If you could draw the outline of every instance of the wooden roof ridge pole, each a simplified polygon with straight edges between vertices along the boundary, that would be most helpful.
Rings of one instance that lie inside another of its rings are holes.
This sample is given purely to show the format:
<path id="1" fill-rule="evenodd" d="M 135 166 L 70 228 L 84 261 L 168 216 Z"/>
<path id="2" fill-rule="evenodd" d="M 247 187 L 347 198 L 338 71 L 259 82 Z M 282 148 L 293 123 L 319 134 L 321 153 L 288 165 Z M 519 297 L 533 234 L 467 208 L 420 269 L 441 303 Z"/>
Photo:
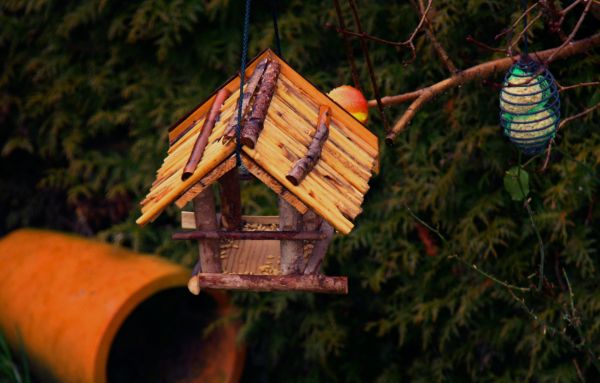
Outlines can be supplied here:
<path id="1" fill-rule="evenodd" d="M 263 128 L 264 124 L 271 101 L 275 92 L 276 85 L 279 75 L 281 69 L 278 61 L 273 60 L 268 63 L 266 68 L 257 94 L 254 101 L 251 112 L 242 127 L 241 136 L 241 144 L 254 149 L 259 135 Z"/>
<path id="2" fill-rule="evenodd" d="M 247 113 L 251 100 L 255 93 L 258 85 L 264 73 L 267 66 L 270 61 L 269 58 L 264 58 L 257 66 L 245 85 L 242 97 L 242 119 L 244 119 Z M 230 120 L 223 136 L 223 140 L 226 142 L 233 140 L 236 135 L 236 128 L 238 124 L 238 117 L 239 101 Z"/>
<path id="3" fill-rule="evenodd" d="M 331 108 L 328 106 L 320 105 L 319 114 L 316 131 L 309 145 L 308 150 L 306 155 L 298 160 L 293 166 L 286 177 L 293 185 L 298 186 L 306 176 L 315 166 L 320 159 L 323 147 L 329 135 L 329 127 L 331 120 Z"/>
<path id="4" fill-rule="evenodd" d="M 519 60 L 520 56 L 513 56 L 489 61 L 473 66 L 439 82 L 429 86 L 411 92 L 393 96 L 386 96 L 381 99 L 381 103 L 386 106 L 397 105 L 407 102 L 412 101 L 412 103 L 400 118 L 394 125 L 386 137 L 386 143 L 391 144 L 397 135 L 406 128 L 418 110 L 425 104 L 437 95 L 470 81 L 481 80 L 489 77 L 499 72 L 506 71 L 514 62 Z M 535 52 L 531 52 L 530 55 L 542 61 L 551 57 L 555 60 L 569 57 L 573 55 L 580 54 L 600 45 L 600 32 L 589 37 L 576 41 L 565 47 L 561 46 L 546 50 Z M 369 107 L 377 107 L 377 100 L 369 100 Z"/>
<path id="5" fill-rule="evenodd" d="M 218 92 L 205 119 L 201 130 L 195 142 L 189 158 L 184 168 L 181 178 L 184 181 L 192 175 L 201 160 L 208 142 L 208 140 L 213 129 L 220 114 L 222 106 L 226 99 L 230 96 L 231 92 L 225 88 L 221 88 Z"/>
<path id="6" fill-rule="evenodd" d="M 301 291 L 321 293 L 342 294 L 348 294 L 347 277 L 336 277 L 320 275 L 246 275 L 232 274 L 200 273 L 195 276 L 201 288 L 253 291 L 260 292 L 283 291 Z"/>

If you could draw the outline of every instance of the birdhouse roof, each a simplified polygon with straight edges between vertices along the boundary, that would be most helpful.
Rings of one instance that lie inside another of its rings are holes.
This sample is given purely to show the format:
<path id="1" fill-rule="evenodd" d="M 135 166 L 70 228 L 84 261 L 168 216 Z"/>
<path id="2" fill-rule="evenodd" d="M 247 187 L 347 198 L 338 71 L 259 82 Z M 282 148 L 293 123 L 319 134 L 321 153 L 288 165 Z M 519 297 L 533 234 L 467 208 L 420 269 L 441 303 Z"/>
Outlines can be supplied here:
<path id="1" fill-rule="evenodd" d="M 378 165 L 378 138 L 344 109 L 291 68 L 286 62 L 270 50 L 265 50 L 248 64 L 246 79 L 250 76 L 259 62 L 266 58 L 280 62 L 280 72 L 273 97 L 269 106 L 263 129 L 254 148 L 242 146 L 241 159 L 250 172 L 304 214 L 309 207 L 339 231 L 347 235 L 353 227 L 353 221 L 360 212 L 364 196 L 369 188 L 368 182 Z M 212 131 L 203 155 L 192 176 L 183 181 L 181 176 L 217 91 L 169 129 L 169 147 L 167 155 L 147 196 L 142 202 L 142 214 L 136 222 L 143 225 L 157 218 L 166 207 L 175 202 L 180 207 L 236 166 L 236 142 L 221 140 L 229 121 L 235 113 L 239 92 L 240 78 L 236 75 L 222 86 L 232 93 L 221 106 L 221 114 Z M 322 104 L 331 108 L 331 117 L 328 139 L 324 143 L 320 159 L 314 168 L 299 185 L 295 186 L 286 179 L 287 174 L 297 160 L 305 155 L 315 131 L 319 114 L 319 109 Z"/>

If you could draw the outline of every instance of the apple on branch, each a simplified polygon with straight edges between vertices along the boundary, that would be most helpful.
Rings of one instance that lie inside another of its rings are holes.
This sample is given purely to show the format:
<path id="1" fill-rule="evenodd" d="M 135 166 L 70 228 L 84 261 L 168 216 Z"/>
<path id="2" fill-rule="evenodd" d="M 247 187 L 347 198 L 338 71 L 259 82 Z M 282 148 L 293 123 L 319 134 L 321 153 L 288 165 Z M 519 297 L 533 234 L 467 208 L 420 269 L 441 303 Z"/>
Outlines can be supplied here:
<path id="1" fill-rule="evenodd" d="M 348 85 L 342 85 L 342 86 L 335 88 L 328 93 L 328 96 L 345 109 L 359 121 L 364 124 L 368 118 L 368 102 L 362 93 L 357 89 Z"/>

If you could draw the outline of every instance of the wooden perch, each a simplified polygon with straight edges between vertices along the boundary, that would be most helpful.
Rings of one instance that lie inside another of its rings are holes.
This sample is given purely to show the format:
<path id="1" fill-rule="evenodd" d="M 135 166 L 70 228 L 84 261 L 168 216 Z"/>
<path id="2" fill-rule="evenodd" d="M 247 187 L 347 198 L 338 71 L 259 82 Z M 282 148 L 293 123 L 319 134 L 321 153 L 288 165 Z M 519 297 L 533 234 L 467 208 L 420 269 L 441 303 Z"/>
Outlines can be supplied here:
<path id="1" fill-rule="evenodd" d="M 381 99 L 382 104 L 386 106 L 396 105 L 411 101 L 412 103 L 392 128 L 386 137 L 386 143 L 391 144 L 397 135 L 406 128 L 418 110 L 425 104 L 436 96 L 441 94 L 452 88 L 457 87 L 469 81 L 481 80 L 489 77 L 497 73 L 506 71 L 512 64 L 520 59 L 520 56 L 515 56 L 489 61 L 469 68 L 433 85 L 411 92 L 394 96 L 388 96 Z M 560 59 L 585 52 L 592 48 L 600 45 L 600 32 L 587 38 L 572 43 L 566 46 L 561 46 L 551 49 L 530 53 L 530 55 L 541 61 L 551 58 L 553 60 Z M 378 103 L 374 100 L 369 100 L 369 107 L 376 107 Z"/>
<path id="2" fill-rule="evenodd" d="M 265 57 L 257 66 L 245 85 L 243 90 L 242 103 L 242 122 L 246 115 L 250 102 L 256 91 L 258 85 L 261 79 L 269 61 L 269 59 Z M 228 142 L 236 137 L 236 129 L 238 124 L 239 110 L 239 100 L 236 104 L 236 108 L 230 120 L 223 136 L 224 142 Z"/>
<path id="3" fill-rule="evenodd" d="M 259 135 L 263 128 L 265 118 L 273 96 L 275 91 L 276 85 L 280 71 L 280 64 L 276 61 L 270 61 L 266 68 L 257 94 L 255 98 L 251 112 L 247 120 L 243 123 L 241 134 L 241 144 L 254 149 Z"/>
<path id="4" fill-rule="evenodd" d="M 206 116 L 201 130 L 197 138 L 187 163 L 184 168 L 181 178 L 184 181 L 192 175 L 201 160 L 208 142 L 211 133 L 220 114 L 222 105 L 231 93 L 226 88 L 222 88 L 218 92 L 215 97 L 210 109 Z"/>
<path id="5" fill-rule="evenodd" d="M 319 231 L 229 231 L 207 230 L 195 230 L 193 231 L 179 232 L 172 235 L 172 239 L 177 240 L 205 239 L 212 240 L 222 239 L 245 240 L 284 240 L 288 241 L 319 240 L 323 239 L 327 236 Z"/>
<path id="6" fill-rule="evenodd" d="M 331 110 L 329 106 L 320 105 L 319 114 L 316 131 L 308 148 L 307 154 L 296 162 L 286 177 L 293 185 L 298 186 L 306 176 L 315 166 L 320 159 L 323 147 L 325 142 L 328 138 L 329 134 L 329 127 L 331 119 Z"/>
<path id="7" fill-rule="evenodd" d="M 261 275 L 245 275 L 229 274 L 201 273 L 193 277 L 197 280 L 197 285 L 202 288 L 238 290 L 264 292 L 279 291 L 300 291 L 320 293 L 343 294 L 348 294 L 347 277 L 333 277 L 321 275 L 285 275 L 281 276 Z"/>

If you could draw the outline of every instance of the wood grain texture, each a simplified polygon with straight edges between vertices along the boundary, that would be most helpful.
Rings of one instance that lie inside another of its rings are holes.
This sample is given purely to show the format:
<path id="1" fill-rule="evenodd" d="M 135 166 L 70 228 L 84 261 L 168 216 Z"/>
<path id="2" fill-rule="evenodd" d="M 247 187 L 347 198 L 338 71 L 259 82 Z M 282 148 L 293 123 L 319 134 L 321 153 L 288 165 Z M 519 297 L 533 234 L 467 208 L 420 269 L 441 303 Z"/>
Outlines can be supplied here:
<path id="1" fill-rule="evenodd" d="M 281 237 L 280 246 L 281 259 L 280 266 L 281 274 L 285 275 L 294 274 L 300 274 L 303 263 L 303 242 L 295 240 L 287 240 Z M 279 228 L 280 232 L 302 230 L 302 216 L 294 207 L 287 203 L 284 199 L 280 198 L 279 201 Z"/>
<path id="2" fill-rule="evenodd" d="M 208 188 L 195 197 L 193 201 L 195 221 L 198 230 L 218 230 L 218 225 L 216 218 L 216 214 L 214 200 L 214 194 L 211 188 Z M 198 242 L 199 255 L 200 261 L 200 268 L 203 272 L 218 273 L 222 272 L 221 263 L 219 257 L 219 242 L 215 240 L 203 240 Z"/>
<path id="3" fill-rule="evenodd" d="M 230 158 L 224 161 L 189 189 L 180 197 L 175 202 L 178 207 L 182 208 L 196 196 L 201 192 L 218 180 L 224 175 L 236 168 L 236 160 L 234 156 L 231 156 Z"/>
<path id="4" fill-rule="evenodd" d="M 226 230 L 238 230 L 242 227 L 241 211 L 242 213 L 241 191 L 240 178 L 238 169 L 235 167 L 219 178 L 221 203 L 221 226 Z M 235 160 L 235 156 L 231 158 Z"/>
<path id="5" fill-rule="evenodd" d="M 279 216 L 258 216 L 242 215 L 242 222 L 270 225 L 279 223 Z M 181 211 L 181 229 L 197 229 L 194 217 L 194 213 L 190 211 Z M 217 212 L 217 218 L 219 215 Z"/>
<path id="6" fill-rule="evenodd" d="M 260 61 L 245 85 L 243 90 L 242 105 L 242 122 L 249 111 L 250 101 L 255 94 L 259 83 L 268 64 L 269 60 L 270 59 L 266 58 Z M 239 103 L 236 106 L 233 116 L 230 120 L 223 136 L 223 140 L 231 140 L 235 138 L 239 115 L 238 111 Z"/>
<path id="7" fill-rule="evenodd" d="M 284 291 L 300 291 L 321 293 L 342 294 L 348 294 L 347 277 L 333 277 L 321 275 L 282 275 L 276 276 L 268 275 L 246 275 L 201 273 L 196 276 L 197 277 L 200 288 L 252 291 L 261 292 Z"/>
<path id="8" fill-rule="evenodd" d="M 258 92 L 253 103 L 251 112 L 248 117 L 247 121 L 243 122 L 240 139 L 242 145 L 248 146 L 254 148 L 258 139 L 259 135 L 262 130 L 273 95 L 275 91 L 276 85 L 280 71 L 280 65 L 278 61 L 270 60 L 263 75 Z"/>
<path id="9" fill-rule="evenodd" d="M 271 58 L 280 64 L 280 74 L 276 82 L 275 93 L 268 107 L 263 129 L 258 138 L 254 149 L 243 147 L 243 158 L 255 164 L 255 176 L 260 179 L 299 211 L 304 214 L 309 207 L 325 218 L 335 229 L 346 234 L 353 228 L 352 222 L 361 211 L 364 195 L 369 189 L 368 182 L 377 163 L 378 147 L 377 138 L 344 110 L 290 68 L 285 62 L 269 51 L 264 51 L 249 67 L 246 74 L 251 75 L 261 61 Z M 239 75 L 223 86 L 232 93 L 223 103 L 221 115 L 209 137 L 202 159 L 189 179 L 181 181 L 181 174 L 205 119 L 211 103 L 211 98 L 182 120 L 169 133 L 171 145 L 149 193 L 142 203 L 142 214 L 137 222 L 142 225 L 155 219 L 170 203 L 174 202 L 187 192 L 191 195 L 198 190 L 193 187 L 216 167 L 232 155 L 235 149 L 234 142 L 225 143 L 220 140 L 233 117 L 239 95 Z M 321 157 L 313 169 L 299 185 L 295 186 L 285 178 L 293 163 L 306 154 L 316 130 L 315 123 L 319 115 L 319 104 L 331 107 L 331 122 L 329 128 L 329 137 L 322 146 Z"/>

